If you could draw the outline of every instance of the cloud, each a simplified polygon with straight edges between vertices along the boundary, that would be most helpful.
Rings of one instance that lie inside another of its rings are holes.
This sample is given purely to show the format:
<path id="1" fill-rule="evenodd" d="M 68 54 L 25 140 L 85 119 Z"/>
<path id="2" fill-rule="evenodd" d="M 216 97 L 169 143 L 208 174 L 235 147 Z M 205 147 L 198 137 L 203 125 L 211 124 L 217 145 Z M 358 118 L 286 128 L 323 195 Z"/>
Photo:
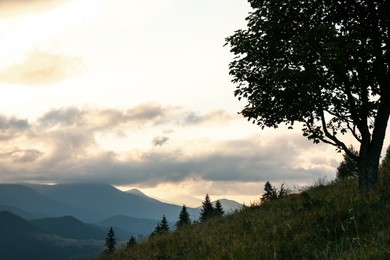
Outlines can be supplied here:
<path id="1" fill-rule="evenodd" d="M 329 157 L 327 153 L 328 146 L 312 144 L 295 132 L 288 132 L 283 135 L 254 135 L 231 138 L 213 138 L 220 133 L 207 132 L 207 120 L 212 126 L 216 121 L 223 130 L 225 124 L 236 118 L 224 117 L 224 111 L 212 111 L 201 114 L 178 107 L 163 106 L 156 103 L 146 103 L 127 109 L 117 109 L 86 107 L 73 107 L 52 109 L 34 121 L 29 121 L 14 117 L 0 116 L 0 131 L 9 134 L 1 140 L 0 162 L 1 168 L 0 181 L 16 181 L 39 180 L 43 182 L 66 182 L 89 181 L 123 185 L 154 187 L 162 183 L 180 183 L 187 180 L 197 179 L 213 183 L 255 183 L 269 181 L 276 183 L 296 184 L 311 181 L 321 175 L 333 174 L 338 161 L 333 157 Z M 102 146 L 98 136 L 109 144 L 113 141 L 107 137 L 120 133 L 113 138 L 119 143 L 126 142 L 130 145 L 142 138 L 141 146 L 118 151 Z M 187 137 L 188 133 L 199 128 L 206 132 L 208 137 L 204 139 L 192 135 L 189 139 L 183 139 L 179 136 Z M 193 123 L 183 124 L 191 113 L 197 114 L 203 123 Z M 159 149 L 152 149 L 158 145 Z M 198 143 L 198 147 L 192 146 Z"/>
<path id="2" fill-rule="evenodd" d="M 45 85 L 59 82 L 76 75 L 80 74 L 83 70 L 83 64 L 82 60 L 76 57 L 67 56 L 59 54 L 55 54 L 35 49 L 31 50 L 22 62 L 12 65 L 0 71 L 0 82 L 4 83 L 34 85 Z"/>
<path id="3" fill-rule="evenodd" d="M 200 114 L 193 112 L 188 113 L 182 122 L 184 125 L 189 124 L 197 124 L 214 123 L 218 123 L 234 119 L 234 117 L 223 110 L 213 110 L 204 114 Z"/>
<path id="4" fill-rule="evenodd" d="M 5 115 L 0 115 L 0 141 L 5 140 L 9 140 L 16 137 L 30 128 L 30 126 L 28 120 L 24 119 L 19 119 L 15 117 L 9 117 Z"/>
<path id="5" fill-rule="evenodd" d="M 152 144 L 155 146 L 161 146 L 166 143 L 169 139 L 168 137 L 164 136 L 159 136 L 155 137 L 152 141 Z"/>

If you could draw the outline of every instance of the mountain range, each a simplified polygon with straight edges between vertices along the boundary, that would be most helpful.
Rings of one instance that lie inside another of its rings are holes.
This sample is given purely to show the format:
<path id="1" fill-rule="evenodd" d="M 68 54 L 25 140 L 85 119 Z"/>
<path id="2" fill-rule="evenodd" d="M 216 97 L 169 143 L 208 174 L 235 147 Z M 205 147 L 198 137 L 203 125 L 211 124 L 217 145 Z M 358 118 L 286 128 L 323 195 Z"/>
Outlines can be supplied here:
<path id="1" fill-rule="evenodd" d="M 23 184 L 0 184 L 0 229 L 4 235 L 0 239 L 0 259 L 42 259 L 66 259 L 70 257 L 74 259 L 81 258 L 98 254 L 104 249 L 104 240 L 110 227 L 113 227 L 117 240 L 126 242 L 131 236 L 138 237 L 147 236 L 152 232 L 164 215 L 173 229 L 181 210 L 182 206 L 161 202 L 146 195 L 140 191 L 135 189 L 123 192 L 110 185 L 85 183 L 76 184 L 41 185 Z M 219 200 L 226 213 L 242 208 L 242 205 L 234 201 L 223 199 Z M 186 207 L 192 220 L 198 220 L 201 207 L 194 208 Z"/>

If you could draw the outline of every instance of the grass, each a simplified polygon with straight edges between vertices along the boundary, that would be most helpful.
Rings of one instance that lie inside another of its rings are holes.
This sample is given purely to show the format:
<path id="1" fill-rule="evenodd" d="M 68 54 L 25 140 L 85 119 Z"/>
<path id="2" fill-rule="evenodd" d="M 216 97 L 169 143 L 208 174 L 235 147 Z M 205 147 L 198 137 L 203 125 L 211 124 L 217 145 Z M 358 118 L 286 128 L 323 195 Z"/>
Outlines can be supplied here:
<path id="1" fill-rule="evenodd" d="M 130 248 L 122 248 L 113 254 L 102 259 L 390 259 L 390 173 L 382 173 L 381 184 L 376 192 L 369 194 L 361 194 L 358 189 L 356 180 L 352 179 L 334 182 L 325 186 L 319 184 L 305 189 L 298 194 L 291 194 L 279 199 L 267 202 L 257 206 L 248 207 L 237 213 L 221 218 L 212 219 L 205 223 L 195 224 L 176 231 L 154 237 L 145 242 Z"/>

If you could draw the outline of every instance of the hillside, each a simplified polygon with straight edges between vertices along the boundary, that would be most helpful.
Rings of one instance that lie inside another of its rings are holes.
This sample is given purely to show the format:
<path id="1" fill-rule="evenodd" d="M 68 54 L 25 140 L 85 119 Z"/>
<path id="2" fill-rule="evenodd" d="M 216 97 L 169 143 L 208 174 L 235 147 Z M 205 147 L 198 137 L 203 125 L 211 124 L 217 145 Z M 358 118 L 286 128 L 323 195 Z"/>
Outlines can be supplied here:
<path id="1" fill-rule="evenodd" d="M 15 260 L 26 260 L 35 259 L 46 260 L 61 259 L 85 259 L 89 257 L 95 256 L 101 252 L 104 247 L 104 241 L 99 241 L 87 240 L 69 239 L 51 234 L 42 228 L 10 212 L 2 211 L 0 214 L 0 230 L 2 231 L 2 235 L 0 238 L 0 259 Z"/>
<path id="2" fill-rule="evenodd" d="M 56 217 L 39 219 L 30 221 L 34 225 L 44 230 L 48 233 L 57 235 L 65 238 L 78 239 L 82 240 L 89 239 L 103 240 L 106 236 L 107 231 L 100 227 L 89 224 L 84 223 L 77 219 L 71 216 L 66 216 L 62 217 Z"/>
<path id="3" fill-rule="evenodd" d="M 237 213 L 221 218 L 213 219 L 205 223 L 192 225 L 177 231 L 153 237 L 146 242 L 130 248 L 123 248 L 105 259 L 279 259 L 390 259 L 390 175 L 383 176 L 381 185 L 377 192 L 367 195 L 361 194 L 357 187 L 357 181 L 353 179 L 335 182 L 328 185 L 317 185 L 303 189 L 300 193 L 288 195 L 279 199 L 266 202 L 261 205 L 248 207 Z"/>

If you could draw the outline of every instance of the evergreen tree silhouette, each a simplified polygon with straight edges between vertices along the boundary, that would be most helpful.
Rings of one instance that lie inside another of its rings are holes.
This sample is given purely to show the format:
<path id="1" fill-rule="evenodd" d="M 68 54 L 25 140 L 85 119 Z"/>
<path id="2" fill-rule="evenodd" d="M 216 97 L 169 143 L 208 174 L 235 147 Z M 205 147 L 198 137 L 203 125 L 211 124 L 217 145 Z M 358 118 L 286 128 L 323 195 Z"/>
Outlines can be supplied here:
<path id="1" fill-rule="evenodd" d="M 169 232 L 170 229 L 169 226 L 168 222 L 164 214 L 160 223 L 160 232 Z"/>
<path id="2" fill-rule="evenodd" d="M 216 201 L 215 210 L 215 216 L 222 216 L 224 215 L 224 211 L 221 204 L 219 200 Z"/>
<path id="3" fill-rule="evenodd" d="M 202 202 L 202 206 L 200 218 L 200 222 L 204 222 L 204 221 L 208 220 L 214 216 L 214 209 L 209 197 L 209 195 L 207 194 L 204 201 Z"/>
<path id="4" fill-rule="evenodd" d="M 112 226 L 108 232 L 106 239 L 106 244 L 105 242 L 106 248 L 105 252 L 106 254 L 110 254 L 112 253 L 116 250 L 115 245 L 116 247 L 116 240 L 115 235 Z"/>
<path id="5" fill-rule="evenodd" d="M 176 227 L 179 228 L 180 228 L 187 225 L 191 224 L 191 221 L 190 216 L 185 205 L 183 205 L 182 208 L 181 213 L 180 211 L 179 219 L 176 223 Z"/>
<path id="6" fill-rule="evenodd" d="M 264 188 L 264 192 L 261 198 L 261 202 L 269 201 L 272 200 L 277 199 L 277 193 L 275 188 L 273 187 L 269 181 L 268 180 L 265 184 Z"/>
<path id="7" fill-rule="evenodd" d="M 170 230 L 168 222 L 164 214 L 161 221 L 162 222 L 159 222 L 155 228 L 155 230 L 151 233 L 150 237 L 152 237 L 169 231 Z"/>
<path id="8" fill-rule="evenodd" d="M 137 245 L 136 238 L 133 236 L 132 235 L 127 243 L 127 247 L 130 248 L 136 245 Z"/>

